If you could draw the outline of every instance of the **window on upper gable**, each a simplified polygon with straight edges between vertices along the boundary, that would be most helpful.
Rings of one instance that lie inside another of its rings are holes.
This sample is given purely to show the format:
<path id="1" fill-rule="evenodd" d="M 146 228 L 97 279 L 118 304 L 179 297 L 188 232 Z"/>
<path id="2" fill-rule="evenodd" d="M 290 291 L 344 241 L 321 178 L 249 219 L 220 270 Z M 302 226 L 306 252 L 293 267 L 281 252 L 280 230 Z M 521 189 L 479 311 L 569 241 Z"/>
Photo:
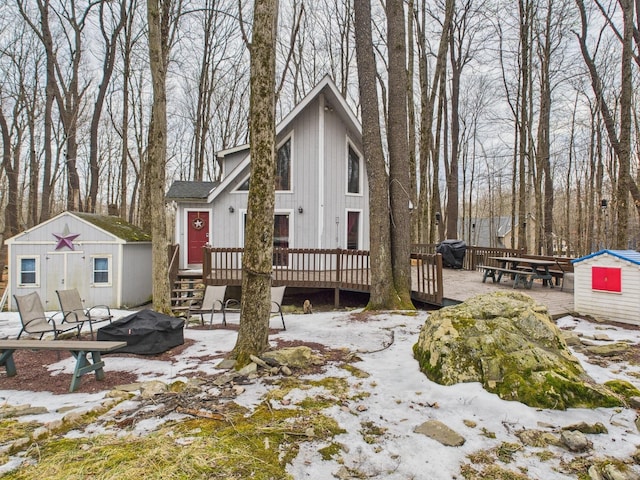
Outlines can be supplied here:
<path id="1" fill-rule="evenodd" d="M 239 191 L 249 191 L 250 177 L 247 177 L 237 188 L 236 190 Z"/>
<path id="2" fill-rule="evenodd" d="M 361 157 L 349 143 L 348 147 L 347 170 L 347 192 L 351 194 L 361 194 Z"/>
<path id="3" fill-rule="evenodd" d="M 291 190 L 291 138 L 289 138 L 278 148 L 277 155 L 276 164 L 275 189 L 287 191 Z"/>

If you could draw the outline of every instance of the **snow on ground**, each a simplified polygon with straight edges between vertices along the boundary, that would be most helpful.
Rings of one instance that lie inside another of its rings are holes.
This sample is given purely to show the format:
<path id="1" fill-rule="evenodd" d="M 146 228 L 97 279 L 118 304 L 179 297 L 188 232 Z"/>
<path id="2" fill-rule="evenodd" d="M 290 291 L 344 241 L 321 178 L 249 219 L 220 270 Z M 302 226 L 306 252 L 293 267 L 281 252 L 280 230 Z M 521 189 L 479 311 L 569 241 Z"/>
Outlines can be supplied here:
<path id="1" fill-rule="evenodd" d="M 288 470 L 295 479 L 323 480 L 334 478 L 345 467 L 363 472 L 367 478 L 386 479 L 427 479 L 432 480 L 460 478 L 460 465 L 469 462 L 467 455 L 496 447 L 505 442 L 519 442 L 514 433 L 524 429 L 552 431 L 557 434 L 560 428 L 581 422 L 604 424 L 610 433 L 603 435 L 588 435 L 594 446 L 590 454 L 595 457 L 609 456 L 627 460 L 640 444 L 640 435 L 635 425 L 636 413 L 634 409 L 575 409 L 560 411 L 534 409 L 517 402 L 506 402 L 487 392 L 477 383 L 442 386 L 432 382 L 419 370 L 411 350 L 429 313 L 421 311 L 417 315 L 381 314 L 364 321 L 354 320 L 349 312 L 324 312 L 311 315 L 287 315 L 287 330 L 272 335 L 271 339 L 298 340 L 322 344 L 331 348 L 347 348 L 361 358 L 353 365 L 369 374 L 368 378 L 359 378 L 340 368 L 330 367 L 321 375 L 345 377 L 350 383 L 354 393 L 362 393 L 356 405 L 330 407 L 327 411 L 347 431 L 333 439 L 345 447 L 342 453 L 343 464 L 322 460 L 318 451 L 323 445 L 312 442 L 304 443 Z M 234 346 L 237 332 L 229 329 L 198 330 L 186 328 L 184 336 L 197 342 L 183 351 L 174 364 L 148 359 L 109 355 L 105 369 L 107 376 L 120 371 L 135 372 L 141 381 L 152 379 L 167 382 L 186 378 L 196 370 L 215 374 L 217 361 L 199 361 L 204 357 L 227 352 Z M 77 394 L 53 395 L 45 393 L 0 390 L 0 404 L 45 406 L 50 413 L 28 418 L 43 423 L 59 418 L 66 409 L 72 406 L 87 410 L 100 403 L 105 394 Z M 541 461 L 535 448 L 522 449 L 505 468 L 526 471 L 529 478 L 547 480 L 573 478 L 557 471 L 559 459 L 573 459 L 576 455 L 558 447 L 549 447 L 556 455 L 555 460 Z M 446 447 L 414 431 L 417 426 L 431 419 L 439 420 L 467 439 L 462 447 Z M 588 373 L 600 382 L 613 378 L 625 378 L 638 386 L 637 367 L 615 365 L 609 369 L 588 364 L 585 356 L 578 356 Z M 566 316 L 558 321 L 560 328 L 569 328 L 590 338 L 603 331 L 603 326 Z M 15 313 L 0 313 L 0 336 L 16 337 L 20 320 Z M 266 388 L 262 382 L 256 382 L 237 398 L 238 403 L 250 406 L 258 403 Z M 612 340 L 638 343 L 640 331 L 615 327 L 604 330 Z M 367 425 L 380 427 L 385 432 L 370 444 L 365 441 L 363 431 Z M 72 360 L 64 360 L 51 366 L 51 372 L 73 372 Z M 313 390 L 291 394 L 301 396 L 319 393 Z M 237 322 L 239 318 L 229 315 L 228 321 Z M 124 316 L 132 312 L 119 311 L 117 315 Z M 301 398 L 292 398 L 293 404 Z"/>

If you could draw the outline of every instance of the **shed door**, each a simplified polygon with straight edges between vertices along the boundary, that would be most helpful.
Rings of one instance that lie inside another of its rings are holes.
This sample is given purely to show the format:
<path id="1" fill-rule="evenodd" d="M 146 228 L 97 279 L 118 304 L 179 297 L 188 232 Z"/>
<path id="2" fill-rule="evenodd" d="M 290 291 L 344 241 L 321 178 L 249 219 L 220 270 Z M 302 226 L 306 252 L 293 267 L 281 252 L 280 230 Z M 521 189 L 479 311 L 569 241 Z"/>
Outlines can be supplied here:
<path id="1" fill-rule="evenodd" d="M 203 260 L 202 250 L 205 244 L 209 242 L 209 211 L 189 211 L 187 214 L 187 264 L 202 264 Z"/>
<path id="2" fill-rule="evenodd" d="M 45 310 L 60 310 L 59 302 L 57 297 L 56 290 L 76 288 L 80 291 L 81 295 L 85 292 L 83 286 L 87 285 L 90 274 L 86 269 L 83 252 L 66 252 L 62 253 L 48 253 L 45 258 L 45 298 L 42 299 L 44 303 Z"/>

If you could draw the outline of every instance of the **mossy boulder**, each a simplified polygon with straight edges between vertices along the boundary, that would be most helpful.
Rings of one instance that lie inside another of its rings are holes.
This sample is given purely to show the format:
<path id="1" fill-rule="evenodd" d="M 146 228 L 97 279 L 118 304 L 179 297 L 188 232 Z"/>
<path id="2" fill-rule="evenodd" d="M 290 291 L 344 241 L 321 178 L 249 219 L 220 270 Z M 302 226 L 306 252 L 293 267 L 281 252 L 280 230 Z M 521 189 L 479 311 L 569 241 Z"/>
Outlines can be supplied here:
<path id="1" fill-rule="evenodd" d="M 421 369 L 431 380 L 446 386 L 464 382 L 481 382 L 484 388 L 506 400 L 519 401 L 533 407 L 560 409 L 579 407 L 610 407 L 623 405 L 623 400 L 609 389 L 593 382 L 569 350 L 558 329 L 551 319 L 545 306 L 536 303 L 530 296 L 517 292 L 497 292 L 475 296 L 458 305 L 443 308 L 429 316 L 413 349 Z"/>

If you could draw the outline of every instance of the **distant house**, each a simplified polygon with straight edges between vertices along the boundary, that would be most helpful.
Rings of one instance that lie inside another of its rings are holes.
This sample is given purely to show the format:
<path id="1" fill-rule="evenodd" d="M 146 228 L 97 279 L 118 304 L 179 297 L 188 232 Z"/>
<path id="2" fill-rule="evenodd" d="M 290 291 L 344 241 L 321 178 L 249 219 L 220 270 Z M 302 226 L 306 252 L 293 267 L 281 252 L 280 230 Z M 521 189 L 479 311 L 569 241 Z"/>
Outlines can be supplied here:
<path id="1" fill-rule="evenodd" d="M 609 250 L 605 249 L 573 261 L 574 271 L 574 308 L 577 313 L 591 316 L 601 320 L 627 323 L 636 325 L 640 325 L 640 252 L 633 250 Z"/>
<path id="2" fill-rule="evenodd" d="M 138 228 L 117 217 L 75 212 L 64 212 L 5 241 L 8 247 L 8 285 L 12 309 L 16 306 L 12 295 L 23 295 L 34 291 L 38 292 L 47 311 L 60 310 L 55 290 L 77 288 L 86 305 L 108 305 L 112 307 L 138 306 L 150 300 L 152 288 L 151 273 L 151 236 Z"/>
<path id="3" fill-rule="evenodd" d="M 482 247 L 488 247 L 511 248 L 513 238 L 514 245 L 518 246 L 518 228 L 512 228 L 511 216 L 496 216 L 494 217 L 482 217 L 472 218 L 471 221 L 465 220 L 464 224 L 460 221 L 459 232 L 465 232 L 462 238 L 470 245 Z M 535 218 L 529 217 L 525 226 L 525 230 L 527 237 L 527 245 L 534 245 L 536 222 Z"/>
<path id="4" fill-rule="evenodd" d="M 369 249 L 368 184 L 363 155 L 360 123 L 328 75 L 277 125 L 277 156 L 274 247 L 318 249 Z M 201 182 L 175 181 L 166 194 L 166 200 L 175 206 L 174 241 L 181 246 L 179 268 L 201 268 L 203 245 L 208 244 L 215 247 L 244 247 L 244 229 L 250 178 L 251 153 L 247 144 L 218 152 L 217 158 L 223 170 L 220 182 Z"/>

